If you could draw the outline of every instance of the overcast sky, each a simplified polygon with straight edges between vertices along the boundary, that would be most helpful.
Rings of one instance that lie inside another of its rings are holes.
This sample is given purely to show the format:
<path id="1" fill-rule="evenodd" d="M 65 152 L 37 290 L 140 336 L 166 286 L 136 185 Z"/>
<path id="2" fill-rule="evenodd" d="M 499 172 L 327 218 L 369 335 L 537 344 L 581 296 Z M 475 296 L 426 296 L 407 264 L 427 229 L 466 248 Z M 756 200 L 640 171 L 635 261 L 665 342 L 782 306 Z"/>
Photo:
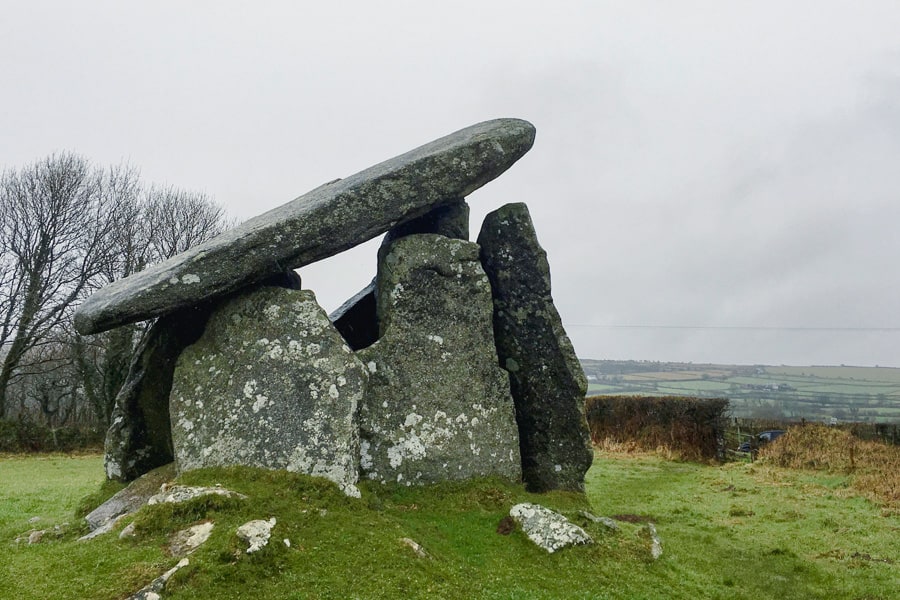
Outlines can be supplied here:
<path id="1" fill-rule="evenodd" d="M 343 177 L 475 122 L 498 117 L 524 117 L 538 128 L 534 149 L 509 171 L 471 196 L 473 240 L 486 213 L 508 202 L 527 202 L 551 265 L 555 301 L 581 358 L 780 364 L 900 365 L 900 4 L 896 1 L 528 1 L 178 2 L 0 1 L 0 168 L 18 168 L 56 151 L 72 150 L 103 166 L 127 161 L 141 170 L 144 180 L 208 192 L 240 220 L 268 210 L 336 177 Z M 376 241 L 300 272 L 329 311 L 372 279 Z"/>

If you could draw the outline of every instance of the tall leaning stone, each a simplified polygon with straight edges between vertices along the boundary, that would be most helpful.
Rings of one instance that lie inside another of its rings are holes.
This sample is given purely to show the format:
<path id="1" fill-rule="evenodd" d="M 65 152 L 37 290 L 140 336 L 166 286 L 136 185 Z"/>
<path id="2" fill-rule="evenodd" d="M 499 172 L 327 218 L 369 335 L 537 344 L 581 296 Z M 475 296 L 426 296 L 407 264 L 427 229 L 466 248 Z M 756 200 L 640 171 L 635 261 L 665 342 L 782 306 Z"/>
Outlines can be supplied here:
<path id="1" fill-rule="evenodd" d="M 521 476 L 517 428 L 507 374 L 498 366 L 492 331 L 492 307 L 488 280 L 478 260 L 478 245 L 437 235 L 422 234 L 400 238 L 380 250 L 377 280 L 377 299 L 380 340 L 358 353 L 370 372 L 369 387 L 360 411 L 361 467 L 364 478 L 407 485 L 494 475 L 518 481 Z"/>
<path id="2" fill-rule="evenodd" d="M 357 414 L 369 372 L 346 345 L 310 292 L 265 286 L 227 300 L 214 310 L 200 339 L 182 352 L 176 367 L 170 401 L 175 462 L 179 472 L 209 466 L 242 465 L 280 469 L 329 478 L 350 495 L 357 495 L 359 444 Z"/>
<path id="3" fill-rule="evenodd" d="M 234 291 L 288 268 L 298 268 L 363 243 L 401 223 L 416 218 L 441 205 L 455 202 L 503 173 L 532 147 L 535 131 L 530 123 L 516 119 L 499 119 L 474 125 L 343 179 L 323 185 L 286 204 L 247 221 L 237 227 L 168 260 L 102 288 L 80 305 L 74 317 L 76 329 L 83 334 L 95 333 L 130 322 L 146 319 Z"/>
<path id="4" fill-rule="evenodd" d="M 584 475 L 593 460 L 584 408 L 587 381 L 551 297 L 550 273 L 545 251 L 540 247 L 526 204 L 518 203 L 506 205 L 486 216 L 478 239 L 482 263 L 491 283 L 494 307 L 494 331 L 500 363 L 509 372 L 519 429 L 523 474 L 526 485 L 531 491 L 544 491 L 553 489 L 584 490 Z"/>
<path id="5" fill-rule="evenodd" d="M 159 319 L 150 329 L 136 352 L 124 384 L 118 394 L 105 442 L 105 468 L 108 479 L 130 481 L 155 468 L 173 462 L 172 439 L 169 412 L 169 399 L 176 362 L 182 350 L 200 337 L 209 315 L 209 307 L 194 307 L 181 310 Z"/>

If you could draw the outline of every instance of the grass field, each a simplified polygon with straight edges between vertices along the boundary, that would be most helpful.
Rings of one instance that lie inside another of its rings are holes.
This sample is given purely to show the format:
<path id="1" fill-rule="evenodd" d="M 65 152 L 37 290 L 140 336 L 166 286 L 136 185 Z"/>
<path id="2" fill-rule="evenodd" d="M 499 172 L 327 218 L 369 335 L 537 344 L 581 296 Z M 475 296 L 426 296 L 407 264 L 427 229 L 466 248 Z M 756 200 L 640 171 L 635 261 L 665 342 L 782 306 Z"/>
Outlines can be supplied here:
<path id="1" fill-rule="evenodd" d="M 678 363 L 652 363 L 637 361 L 613 361 L 581 360 L 589 381 L 588 394 L 653 395 L 682 395 L 729 398 L 734 417 L 753 418 L 781 418 L 826 421 L 830 420 L 878 423 L 900 423 L 900 369 L 876 367 L 788 367 L 725 365 L 705 365 Z"/>
<path id="2" fill-rule="evenodd" d="M 146 507 L 137 517 L 139 537 L 120 541 L 114 533 L 89 542 L 77 542 L 78 526 L 33 545 L 13 541 L 34 529 L 69 521 L 81 495 L 98 490 L 102 476 L 100 457 L 1 458 L 0 463 L 0 598 L 21 600 L 55 598 L 115 599 L 127 596 L 177 561 L 163 550 L 171 532 L 208 517 L 217 524 L 211 539 L 191 557 L 191 565 L 175 576 L 164 598 L 685 598 L 756 599 L 760 597 L 894 599 L 900 580 L 899 519 L 896 511 L 855 495 L 847 474 L 786 469 L 754 462 L 714 466 L 667 461 L 656 456 L 598 453 L 587 479 L 587 498 L 572 494 L 530 495 L 517 486 L 489 481 L 422 488 L 365 488 L 362 500 L 347 499 L 328 483 L 300 476 L 245 469 L 197 471 L 184 477 L 187 483 L 219 483 L 250 495 L 249 501 L 195 504 L 183 509 Z M 556 508 L 578 520 L 577 509 L 589 507 L 597 514 L 619 517 L 621 530 L 613 533 L 593 524 L 586 526 L 598 543 L 548 555 L 534 547 L 519 530 L 503 536 L 494 531 L 512 503 L 531 500 Z M 273 544 L 251 557 L 240 552 L 233 530 L 246 519 L 277 517 Z M 662 558 L 652 561 L 643 521 L 654 521 L 664 544 Z M 431 558 L 418 558 L 399 539 L 409 537 L 423 546 Z"/>
<path id="3" fill-rule="evenodd" d="M 104 478 L 101 459 L 96 455 L 0 455 L 0 527 L 3 531 L 27 529 L 29 518 L 38 517 L 36 525 L 57 524 L 73 520 L 73 511 L 79 500 L 97 489 Z"/>

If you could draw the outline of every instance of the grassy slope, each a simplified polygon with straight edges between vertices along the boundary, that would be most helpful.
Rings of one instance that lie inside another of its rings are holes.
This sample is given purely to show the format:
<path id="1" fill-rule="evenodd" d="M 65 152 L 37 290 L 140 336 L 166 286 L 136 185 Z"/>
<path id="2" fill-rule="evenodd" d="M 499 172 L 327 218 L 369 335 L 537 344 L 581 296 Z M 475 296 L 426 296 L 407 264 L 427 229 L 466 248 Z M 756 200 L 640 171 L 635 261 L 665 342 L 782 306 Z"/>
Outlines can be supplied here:
<path id="1" fill-rule="evenodd" d="M 305 477 L 242 469 L 194 472 L 185 477 L 187 483 L 219 483 L 250 495 L 253 500 L 196 502 L 183 508 L 159 507 L 140 513 L 137 540 L 119 540 L 112 534 L 84 544 L 74 541 L 75 533 L 32 546 L 9 541 L 32 526 L 26 520 L 37 513 L 61 520 L 74 508 L 79 495 L 96 488 L 102 472 L 99 458 L 0 459 L 0 545 L 6 560 L 0 561 L 0 598 L 122 598 L 176 561 L 163 552 L 168 533 L 208 517 L 217 523 L 212 539 L 191 558 L 192 565 L 177 575 L 166 598 L 692 598 L 756 598 L 777 595 L 787 598 L 889 598 L 897 590 L 900 562 L 895 542 L 900 528 L 899 518 L 860 498 L 847 497 L 847 478 L 747 464 L 712 466 L 670 462 L 651 456 L 598 455 L 588 478 L 588 497 L 596 514 L 632 514 L 652 517 L 663 539 L 664 555 L 652 562 L 639 524 L 623 523 L 620 533 L 607 533 L 594 526 L 589 529 L 599 543 L 548 555 L 532 546 L 519 531 L 504 537 L 494 530 L 513 502 L 533 499 L 572 515 L 587 502 L 574 494 L 529 495 L 518 487 L 492 482 L 421 489 L 366 488 L 362 501 L 344 498 L 334 487 Z M 251 557 L 240 553 L 233 529 L 247 519 L 277 517 L 272 545 Z M 399 541 L 406 536 L 422 544 L 433 558 L 421 560 Z"/>

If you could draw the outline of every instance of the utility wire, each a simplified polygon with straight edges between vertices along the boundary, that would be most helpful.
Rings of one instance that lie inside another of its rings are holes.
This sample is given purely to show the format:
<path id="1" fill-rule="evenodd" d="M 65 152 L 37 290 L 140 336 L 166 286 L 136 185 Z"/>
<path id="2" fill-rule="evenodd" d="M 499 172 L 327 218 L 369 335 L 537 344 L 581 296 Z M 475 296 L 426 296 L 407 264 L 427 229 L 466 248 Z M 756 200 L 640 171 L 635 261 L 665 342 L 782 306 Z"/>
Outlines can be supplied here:
<path id="1" fill-rule="evenodd" d="M 792 331 L 815 332 L 900 332 L 900 327 L 818 327 L 796 326 L 717 326 L 695 325 L 662 325 L 640 324 L 623 324 L 619 325 L 605 324 L 584 324 L 575 323 L 564 325 L 568 327 L 573 327 L 609 329 L 649 329 L 672 330 L 722 330 L 745 331 Z"/>

